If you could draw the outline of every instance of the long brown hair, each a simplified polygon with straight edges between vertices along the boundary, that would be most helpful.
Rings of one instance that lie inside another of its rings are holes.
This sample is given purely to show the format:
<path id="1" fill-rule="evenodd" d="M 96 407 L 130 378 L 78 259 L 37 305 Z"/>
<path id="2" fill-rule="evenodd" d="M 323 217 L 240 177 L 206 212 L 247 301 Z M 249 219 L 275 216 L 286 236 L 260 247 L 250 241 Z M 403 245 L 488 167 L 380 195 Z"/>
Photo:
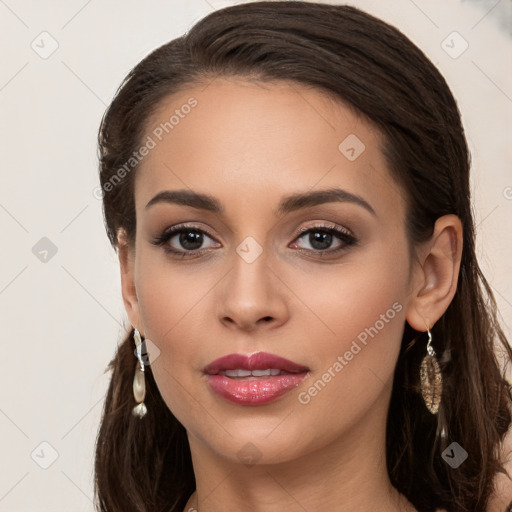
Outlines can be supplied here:
<path id="1" fill-rule="evenodd" d="M 384 152 L 393 175 L 407 197 L 407 235 L 412 247 L 431 236 L 436 219 L 451 212 L 462 220 L 464 244 L 457 291 L 447 311 L 432 329 L 435 351 L 440 354 L 443 379 L 442 414 L 435 416 L 427 412 L 419 392 L 419 365 L 426 343 L 409 343 L 417 334 L 407 323 L 396 370 L 387 424 L 387 467 L 393 485 L 421 512 L 432 512 L 439 507 L 452 512 L 485 511 L 497 472 L 504 471 L 499 456 L 500 445 L 511 423 L 511 388 L 495 355 L 500 347 L 509 361 L 512 357 L 511 349 L 497 319 L 495 299 L 475 256 L 475 228 L 472 216 L 469 182 L 470 157 L 457 104 L 443 77 L 425 55 L 397 29 L 355 7 L 284 1 L 247 3 L 217 10 L 196 23 L 187 34 L 159 47 L 135 66 L 124 80 L 104 116 L 99 133 L 100 182 L 104 192 L 103 203 L 107 235 L 116 250 L 118 229 L 124 228 L 132 245 L 135 238 L 134 176 L 137 166 L 113 180 L 148 134 L 148 119 L 165 97 L 194 84 L 206 83 L 218 76 L 238 76 L 257 81 L 287 80 L 327 92 L 372 122 L 385 138 Z M 97 509 L 106 512 L 181 512 L 196 485 L 186 431 L 164 403 L 148 365 L 146 373 L 148 415 L 141 421 L 132 416 L 132 382 L 135 362 L 131 330 L 119 346 L 109 366 L 112 375 L 97 441 L 95 465 Z M 470 455 L 455 471 L 441 458 L 442 451 L 454 440 Z M 438 435 L 441 420 L 446 437 Z"/>

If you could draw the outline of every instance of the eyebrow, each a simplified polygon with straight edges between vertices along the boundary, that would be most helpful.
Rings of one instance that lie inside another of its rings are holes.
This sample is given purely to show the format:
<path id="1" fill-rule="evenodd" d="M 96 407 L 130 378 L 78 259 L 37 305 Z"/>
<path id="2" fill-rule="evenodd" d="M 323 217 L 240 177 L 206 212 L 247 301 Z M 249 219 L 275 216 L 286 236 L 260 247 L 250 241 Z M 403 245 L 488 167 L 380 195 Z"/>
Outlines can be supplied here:
<path id="1" fill-rule="evenodd" d="M 345 202 L 355 204 L 362 207 L 374 215 L 376 215 L 375 211 L 370 204 L 361 197 L 357 195 L 340 188 L 330 188 L 330 189 L 301 193 L 292 194 L 284 197 L 280 202 L 277 209 L 272 212 L 278 217 L 297 210 L 333 202 Z M 168 203 L 186 206 L 221 214 L 225 211 L 221 203 L 214 197 L 208 194 L 195 192 L 190 190 L 165 190 L 160 192 L 147 203 L 145 209 L 160 203 Z"/>

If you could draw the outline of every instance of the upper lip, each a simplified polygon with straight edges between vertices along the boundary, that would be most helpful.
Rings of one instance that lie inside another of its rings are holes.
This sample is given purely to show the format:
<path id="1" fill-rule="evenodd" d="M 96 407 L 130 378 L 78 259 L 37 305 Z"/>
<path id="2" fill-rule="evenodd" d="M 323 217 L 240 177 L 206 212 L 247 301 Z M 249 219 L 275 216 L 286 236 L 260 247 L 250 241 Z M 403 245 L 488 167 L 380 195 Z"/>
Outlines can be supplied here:
<path id="1" fill-rule="evenodd" d="M 309 368 L 274 354 L 263 352 L 260 352 L 249 355 L 235 353 L 226 355 L 215 360 L 203 368 L 204 373 L 211 375 L 216 375 L 221 371 L 238 369 L 253 370 L 278 369 L 292 373 L 301 373 L 309 370 Z"/>

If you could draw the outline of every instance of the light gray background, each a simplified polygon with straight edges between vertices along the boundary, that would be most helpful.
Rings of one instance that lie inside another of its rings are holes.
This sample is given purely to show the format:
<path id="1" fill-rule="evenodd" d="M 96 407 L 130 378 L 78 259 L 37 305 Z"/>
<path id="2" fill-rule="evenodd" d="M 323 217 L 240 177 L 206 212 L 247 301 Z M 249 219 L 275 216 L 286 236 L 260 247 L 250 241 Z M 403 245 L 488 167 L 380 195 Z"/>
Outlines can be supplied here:
<path id="1" fill-rule="evenodd" d="M 128 324 L 121 299 L 117 258 L 105 235 L 100 202 L 93 194 L 97 181 L 96 135 L 103 112 L 127 72 L 150 51 L 181 34 L 210 11 L 236 2 L 208 0 L 151 1 L 47 1 L 0 0 L 0 29 L 1 45 L 0 92 L 2 157 L 0 203 L 2 262 L 0 269 L 1 354 L 0 375 L 0 511 L 92 511 L 93 448 L 108 378 L 103 372 Z M 360 0 L 350 2 L 396 25 L 424 50 L 445 76 L 459 102 L 473 157 L 473 183 L 480 261 L 494 289 L 504 322 L 511 326 L 512 314 L 512 214 L 511 129 L 512 97 L 510 0 L 490 1 Z M 58 251 L 44 254 L 46 236 Z M 470 46 L 455 59 L 465 41 L 452 34 L 456 30 Z M 52 45 L 58 43 L 56 51 L 47 57 Z"/>

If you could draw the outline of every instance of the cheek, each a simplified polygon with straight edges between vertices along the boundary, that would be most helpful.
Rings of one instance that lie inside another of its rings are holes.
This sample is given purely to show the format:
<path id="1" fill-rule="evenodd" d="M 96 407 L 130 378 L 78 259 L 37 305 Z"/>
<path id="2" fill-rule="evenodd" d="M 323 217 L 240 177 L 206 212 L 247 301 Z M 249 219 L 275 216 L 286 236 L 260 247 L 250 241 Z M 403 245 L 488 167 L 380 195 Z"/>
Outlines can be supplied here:
<path id="1" fill-rule="evenodd" d="M 327 350 L 349 348 L 351 340 L 358 339 L 363 343 L 369 339 L 381 339 L 385 338 L 400 341 L 397 335 L 403 328 L 405 308 L 409 286 L 409 262 L 405 242 L 397 251 L 398 244 L 387 244 L 378 241 L 371 247 L 365 247 L 349 256 L 338 265 L 326 270 L 320 266 L 303 269 L 299 276 L 290 269 L 286 269 L 285 283 L 293 283 L 293 292 L 307 307 L 305 312 L 314 322 L 322 339 L 330 339 L 331 343 L 324 343 L 319 347 Z"/>
<path id="2" fill-rule="evenodd" d="M 168 407 L 179 420 L 187 424 L 186 417 L 197 398 L 198 377 L 202 376 L 200 358 L 211 331 L 213 310 L 209 309 L 206 315 L 204 306 L 212 301 L 210 296 L 222 272 L 204 270 L 200 271 L 192 265 L 179 265 L 166 261 L 164 257 L 156 251 L 146 251 L 142 249 L 138 252 L 137 293 L 140 316 L 145 335 L 159 350 L 158 356 L 154 361 L 150 354 L 152 371 L 160 392 Z"/>
<path id="3" fill-rule="evenodd" d="M 182 340 L 183 331 L 197 321 L 197 310 L 201 309 L 203 301 L 219 279 L 218 272 L 202 271 L 193 264 L 189 265 L 167 259 L 162 249 L 145 249 L 141 247 L 138 254 L 136 274 L 136 285 L 139 308 L 146 336 L 162 343 L 175 339 L 178 332 Z"/>
<path id="4" fill-rule="evenodd" d="M 318 283 L 316 288 L 307 283 L 301 293 L 308 298 L 308 303 L 325 325 L 322 341 L 314 344 L 314 353 L 317 364 L 307 389 L 299 398 L 300 402 L 308 407 L 310 415 L 321 414 L 327 409 L 333 413 L 333 424 L 357 421 L 379 398 L 386 389 L 390 389 L 404 329 L 408 282 L 408 258 L 404 251 L 397 253 L 382 251 L 379 258 L 375 258 L 371 261 L 358 261 L 341 268 L 324 283 Z"/>

